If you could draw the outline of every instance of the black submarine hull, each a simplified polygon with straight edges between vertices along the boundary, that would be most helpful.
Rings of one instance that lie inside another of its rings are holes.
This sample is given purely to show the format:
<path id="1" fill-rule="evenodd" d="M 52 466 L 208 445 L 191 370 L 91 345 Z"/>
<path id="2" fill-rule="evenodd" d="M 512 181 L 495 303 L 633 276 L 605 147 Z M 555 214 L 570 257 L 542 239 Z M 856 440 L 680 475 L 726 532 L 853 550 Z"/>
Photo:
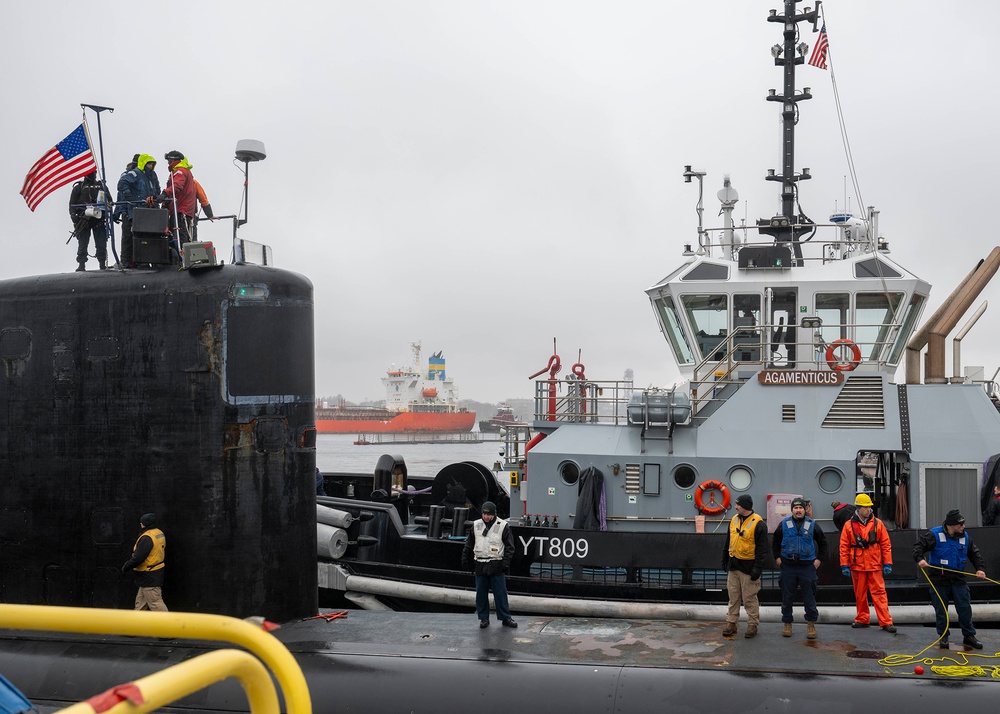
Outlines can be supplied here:
<path id="1" fill-rule="evenodd" d="M 935 673 L 929 660 L 924 675 L 916 675 L 912 666 L 886 667 L 877 660 L 887 654 L 919 651 L 934 641 L 933 628 L 903 626 L 896 637 L 877 629 L 857 630 L 845 625 L 819 625 L 819 639 L 808 641 L 800 618 L 794 638 L 782 638 L 779 625 L 765 623 L 756 639 L 721 637 L 721 623 L 595 620 L 568 618 L 522 618 L 517 630 L 494 625 L 481 631 L 474 615 L 409 615 L 352 611 L 345 620 L 292 622 L 275 633 L 293 653 L 307 678 L 314 712 L 392 712 L 463 713 L 484 707 L 493 711 L 602 712 L 625 714 L 636 712 L 873 711 L 906 702 L 909 712 L 946 711 L 960 696 L 963 706 L 991 707 L 1000 691 L 1000 680 Z M 215 643 L 175 641 L 151 642 L 136 638 L 79 638 L 34 632 L 31 637 L 0 636 L 0 670 L 40 708 L 59 707 L 198 655 Z M 232 679 L 174 703 L 172 711 L 229 712 L 247 710 L 246 696 Z M 975 659 L 957 651 L 930 650 L 926 655 L 942 666 Z M 1000 643 L 998 632 L 979 632 L 989 651 Z"/>
<path id="2" fill-rule="evenodd" d="M 72 273 L 0 281 L 0 455 L 5 481 L 0 516 L 0 599 L 8 603 L 130 608 L 136 587 L 119 572 L 138 535 L 140 514 L 155 511 L 167 536 L 165 599 L 171 609 L 283 620 L 316 611 L 314 364 L 312 284 L 306 278 L 288 271 L 253 265 L 230 265 L 200 270 L 163 269 Z"/>

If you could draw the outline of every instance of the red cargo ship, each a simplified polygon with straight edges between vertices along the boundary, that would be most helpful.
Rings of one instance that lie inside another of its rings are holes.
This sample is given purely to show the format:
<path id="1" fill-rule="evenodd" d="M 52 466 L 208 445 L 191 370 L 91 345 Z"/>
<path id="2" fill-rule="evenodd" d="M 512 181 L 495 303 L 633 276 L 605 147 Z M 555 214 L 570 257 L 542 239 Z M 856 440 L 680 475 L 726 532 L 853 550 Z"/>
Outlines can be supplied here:
<path id="1" fill-rule="evenodd" d="M 457 393 L 452 381 L 446 376 L 445 361 L 440 351 L 429 358 L 426 370 L 420 370 L 420 342 L 411 343 L 413 354 L 413 364 L 400 369 L 390 368 L 382 381 L 386 389 L 386 407 L 364 407 L 341 404 L 333 407 L 316 405 L 316 427 L 318 433 L 410 433 L 433 432 L 469 432 L 477 420 L 475 412 L 459 407 Z"/>

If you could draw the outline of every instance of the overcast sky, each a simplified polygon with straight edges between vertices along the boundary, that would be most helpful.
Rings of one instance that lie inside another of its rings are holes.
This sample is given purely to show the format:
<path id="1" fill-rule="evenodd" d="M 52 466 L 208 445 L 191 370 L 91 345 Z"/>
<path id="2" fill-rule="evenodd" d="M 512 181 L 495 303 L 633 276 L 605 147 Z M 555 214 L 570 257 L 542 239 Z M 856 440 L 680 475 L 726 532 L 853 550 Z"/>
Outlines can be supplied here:
<path id="1" fill-rule="evenodd" d="M 134 152 L 155 154 L 164 184 L 166 150 L 186 152 L 217 213 L 236 213 L 242 196 L 242 173 L 231 164 L 238 139 L 262 140 L 269 156 L 250 167 L 249 221 L 240 236 L 272 245 L 276 263 L 313 280 L 316 300 L 317 394 L 343 393 L 350 400 L 383 397 L 379 379 L 390 364 L 407 362 L 410 341 L 422 340 L 425 355 L 442 350 L 462 397 L 491 402 L 532 395 L 528 376 L 546 366 L 556 336 L 566 372 L 581 352 L 590 379 L 616 379 L 632 367 L 638 385 L 669 386 L 678 376 L 643 291 L 681 264 L 682 244 L 695 242 L 697 188 L 680 177 L 685 163 L 707 172 L 706 197 L 713 197 L 727 173 L 742 197 L 735 215 L 752 220 L 778 211 L 778 185 L 761 180 L 769 167 L 780 169 L 778 106 L 764 101 L 768 89 L 782 86 L 768 49 L 781 40 L 779 25 L 764 21 L 778 0 L 648 1 L 526 1 L 181 2 L 83 4 L 19 2 L 5 8 L 3 133 L 8 139 L 0 190 L 5 242 L 0 278 L 75 269 L 67 208 L 69 186 L 51 195 L 32 214 L 18 193 L 29 166 L 80 122 L 82 101 L 116 108 L 101 116 L 108 181 L 113 185 Z M 995 50 L 1000 4 L 992 0 L 949 5 L 929 0 L 829 0 L 824 6 L 835 74 L 865 203 L 875 205 L 895 260 L 934 285 L 931 310 L 999 240 L 992 213 L 998 158 L 998 99 Z M 797 86 L 810 86 L 815 99 L 801 104 L 796 167 L 809 167 L 815 179 L 801 186 L 802 209 L 817 221 L 859 198 L 844 187 L 847 168 L 834 108 L 831 72 L 804 66 Z M 964 343 L 965 362 L 999 366 L 1000 299 Z M 201 229 L 229 260 L 230 225 L 217 224 Z M 706 219 L 718 212 L 714 198 L 706 201 Z"/>

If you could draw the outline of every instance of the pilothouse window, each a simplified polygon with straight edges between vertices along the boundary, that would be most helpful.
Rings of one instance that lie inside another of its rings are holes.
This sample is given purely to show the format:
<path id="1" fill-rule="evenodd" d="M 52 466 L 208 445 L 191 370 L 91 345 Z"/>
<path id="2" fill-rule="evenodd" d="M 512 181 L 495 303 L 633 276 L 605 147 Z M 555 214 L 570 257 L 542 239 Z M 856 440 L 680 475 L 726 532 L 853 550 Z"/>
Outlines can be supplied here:
<path id="1" fill-rule="evenodd" d="M 728 296 L 724 294 L 706 294 L 704 295 L 682 295 L 681 300 L 688 320 L 696 339 L 699 354 L 702 358 L 709 356 L 715 359 L 722 359 L 725 354 L 725 343 L 728 332 Z"/>
<path id="2" fill-rule="evenodd" d="M 857 293 L 856 298 L 856 318 L 857 326 L 855 339 L 866 360 L 877 361 L 889 348 L 888 342 L 895 316 L 904 297 L 904 293 Z"/>
<path id="3" fill-rule="evenodd" d="M 901 274 L 895 269 L 883 262 L 875 259 L 866 259 L 855 264 L 855 278 L 874 278 L 881 279 L 902 278 Z"/>
<path id="4" fill-rule="evenodd" d="M 866 361 L 877 361 L 888 349 L 891 341 L 899 342 L 893 330 L 893 324 L 905 294 L 900 292 L 857 293 L 854 297 L 854 319 L 851 319 L 850 305 L 851 293 L 816 293 L 816 315 L 822 319 L 822 336 L 827 344 L 839 339 L 850 339 L 857 343 Z M 919 312 L 919 300 L 915 306 L 912 302 L 905 320 L 910 323 L 902 332 L 908 335 Z M 898 347 L 889 361 L 896 364 L 899 360 L 902 347 Z"/>
<path id="5" fill-rule="evenodd" d="M 836 340 L 848 338 L 848 324 L 850 320 L 850 293 L 817 293 L 815 299 L 815 308 L 816 314 L 822 321 L 822 338 L 828 344 Z"/>
<path id="6" fill-rule="evenodd" d="M 748 362 L 758 362 L 760 358 L 761 335 L 759 327 L 761 320 L 761 296 L 757 294 L 737 294 L 733 295 L 732 319 L 734 358 L 739 361 Z"/>
<path id="7" fill-rule="evenodd" d="M 679 364 L 689 364 L 694 362 L 693 351 L 689 343 L 688 339 L 681 326 L 680 316 L 671 296 L 667 293 L 653 299 L 653 304 L 658 316 L 664 334 L 674 353 L 676 359 Z"/>
<path id="8" fill-rule="evenodd" d="M 794 369 L 796 365 L 796 353 L 797 291 L 788 288 L 774 289 L 767 289 L 771 326 L 769 368 L 776 369 Z"/>
<path id="9" fill-rule="evenodd" d="M 721 265 L 710 263 L 701 263 L 695 267 L 688 273 L 682 277 L 682 281 L 706 280 L 719 281 L 729 280 L 729 267 L 725 265 Z"/>
<path id="10" fill-rule="evenodd" d="M 892 351 L 888 358 L 888 364 L 893 365 L 898 364 L 901 358 L 903 350 L 907 342 L 915 327 L 916 322 L 921 312 L 925 300 L 925 296 L 914 294 L 911 299 L 903 318 L 901 327 L 894 340 Z"/>

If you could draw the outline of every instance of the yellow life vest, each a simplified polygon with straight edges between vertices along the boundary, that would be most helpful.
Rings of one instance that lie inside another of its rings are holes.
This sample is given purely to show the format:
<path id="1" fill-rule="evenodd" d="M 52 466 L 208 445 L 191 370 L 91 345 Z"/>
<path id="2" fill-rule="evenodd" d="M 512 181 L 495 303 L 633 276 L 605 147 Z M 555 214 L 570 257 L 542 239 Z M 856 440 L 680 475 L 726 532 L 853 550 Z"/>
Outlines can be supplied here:
<path id="1" fill-rule="evenodd" d="M 763 520 L 761 516 L 755 512 L 746 518 L 741 525 L 738 523 L 740 516 L 733 517 L 730 523 L 729 555 L 740 560 L 755 560 L 755 533 L 756 525 Z"/>
<path id="2" fill-rule="evenodd" d="M 153 528 L 143 532 L 137 539 L 134 549 L 138 546 L 139 541 L 142 537 L 147 536 L 151 539 L 153 544 L 150 552 L 146 559 L 141 563 L 133 568 L 135 571 L 144 572 L 160 570 L 165 567 L 165 534 L 159 529 Z"/>

